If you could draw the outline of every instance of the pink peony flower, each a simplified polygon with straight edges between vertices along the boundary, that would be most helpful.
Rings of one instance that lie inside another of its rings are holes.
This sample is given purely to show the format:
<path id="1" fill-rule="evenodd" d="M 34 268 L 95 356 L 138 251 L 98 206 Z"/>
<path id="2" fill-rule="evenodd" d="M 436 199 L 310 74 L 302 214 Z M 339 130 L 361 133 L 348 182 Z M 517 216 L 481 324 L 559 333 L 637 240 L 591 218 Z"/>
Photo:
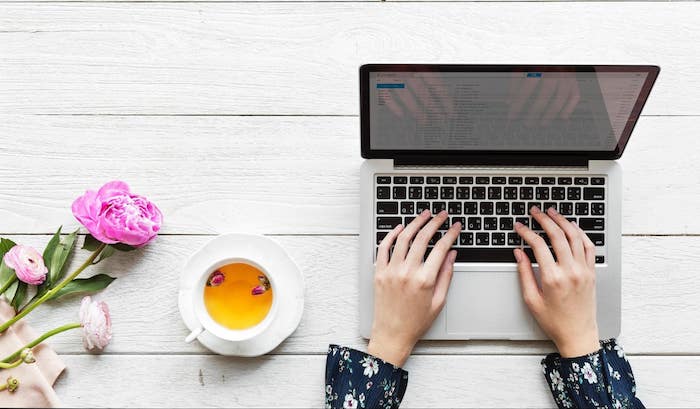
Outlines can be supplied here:
<path id="1" fill-rule="evenodd" d="M 103 349 L 109 344 L 112 335 L 111 328 L 111 320 L 108 305 L 104 302 L 91 301 L 91 296 L 87 296 L 82 299 L 79 314 L 80 320 L 83 328 L 84 342 L 85 349 L 91 350 L 95 348 L 99 349 Z"/>
<path id="2" fill-rule="evenodd" d="M 46 277 L 48 270 L 44 263 L 42 255 L 33 247 L 21 245 L 15 245 L 4 255 L 3 259 L 6 265 L 15 271 L 17 278 L 21 281 L 31 285 L 38 285 L 43 283 Z"/>
<path id="3" fill-rule="evenodd" d="M 131 193 L 127 183 L 120 181 L 113 181 L 107 183 L 97 191 L 89 190 L 73 202 L 72 211 L 74 215 L 87 229 L 94 238 L 106 244 L 122 243 L 136 247 L 145 245 L 156 237 L 162 223 L 162 214 L 158 207 L 145 197 Z"/>

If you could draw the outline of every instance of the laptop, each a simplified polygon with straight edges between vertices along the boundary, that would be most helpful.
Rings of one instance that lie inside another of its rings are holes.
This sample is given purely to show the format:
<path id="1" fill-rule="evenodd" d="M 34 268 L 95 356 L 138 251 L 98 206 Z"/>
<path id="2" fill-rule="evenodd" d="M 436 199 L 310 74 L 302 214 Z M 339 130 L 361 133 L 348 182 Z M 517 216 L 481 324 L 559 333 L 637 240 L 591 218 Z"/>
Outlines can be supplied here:
<path id="1" fill-rule="evenodd" d="M 514 222 L 523 222 L 547 239 L 541 227 L 528 214 L 534 204 L 543 210 L 553 207 L 580 226 L 596 245 L 597 307 L 600 338 L 618 337 L 621 323 L 621 229 L 622 173 L 616 161 L 622 154 L 660 70 L 658 66 L 622 65 L 421 65 L 373 64 L 360 67 L 361 153 L 365 160 L 361 167 L 360 272 L 359 277 L 361 336 L 369 338 L 373 319 L 373 277 L 377 247 L 385 235 L 398 224 L 407 224 L 426 208 L 434 214 L 446 209 L 450 217 L 429 243 L 434 244 L 454 221 L 461 221 L 464 228 L 453 247 L 457 252 L 453 279 L 445 307 L 423 339 L 491 339 L 536 340 L 547 338 L 523 304 L 513 252 L 514 247 L 522 247 L 534 262 L 534 255 L 514 231 Z"/>

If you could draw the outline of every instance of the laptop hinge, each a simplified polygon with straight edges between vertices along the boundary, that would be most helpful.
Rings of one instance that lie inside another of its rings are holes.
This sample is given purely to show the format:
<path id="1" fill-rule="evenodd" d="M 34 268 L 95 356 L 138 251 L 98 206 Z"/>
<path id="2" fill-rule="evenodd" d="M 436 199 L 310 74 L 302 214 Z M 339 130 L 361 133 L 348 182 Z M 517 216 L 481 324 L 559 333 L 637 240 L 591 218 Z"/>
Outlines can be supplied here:
<path id="1" fill-rule="evenodd" d="M 540 155 L 506 155 L 446 155 L 442 156 L 418 155 L 407 155 L 394 158 L 394 165 L 399 166 L 510 166 L 561 167 L 588 167 L 588 158 L 577 155 L 548 155 L 544 156 Z"/>

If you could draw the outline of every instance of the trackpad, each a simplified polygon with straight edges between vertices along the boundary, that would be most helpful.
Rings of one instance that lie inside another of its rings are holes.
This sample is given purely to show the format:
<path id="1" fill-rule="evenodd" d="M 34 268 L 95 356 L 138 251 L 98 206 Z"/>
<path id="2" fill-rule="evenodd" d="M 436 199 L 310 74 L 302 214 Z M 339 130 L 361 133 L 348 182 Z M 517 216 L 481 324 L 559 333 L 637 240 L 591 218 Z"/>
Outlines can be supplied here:
<path id="1" fill-rule="evenodd" d="M 461 272 L 455 271 L 446 306 L 446 329 L 449 334 L 463 334 L 471 338 L 494 339 L 516 339 L 531 338 L 535 330 L 534 320 L 522 300 L 521 292 L 517 272 Z"/>

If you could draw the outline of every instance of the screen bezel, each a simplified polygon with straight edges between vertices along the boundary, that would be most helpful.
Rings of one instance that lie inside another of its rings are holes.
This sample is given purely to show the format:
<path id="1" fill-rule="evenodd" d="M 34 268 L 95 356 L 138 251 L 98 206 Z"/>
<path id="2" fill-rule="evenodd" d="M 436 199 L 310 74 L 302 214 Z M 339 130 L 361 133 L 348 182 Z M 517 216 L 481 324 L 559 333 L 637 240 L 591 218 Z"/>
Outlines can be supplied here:
<path id="1" fill-rule="evenodd" d="M 425 160 L 433 158 L 441 162 L 452 159 L 458 163 L 460 158 L 473 157 L 498 159 L 525 157 L 531 158 L 540 157 L 544 159 L 554 156 L 584 159 L 614 160 L 621 157 L 661 68 L 653 65 L 473 65 L 451 64 L 365 64 L 360 67 L 360 108 L 361 154 L 364 159 L 399 159 L 407 157 L 420 157 Z M 532 71 L 543 72 L 644 72 L 648 74 L 623 131 L 614 150 L 608 151 L 566 151 L 562 150 L 552 151 L 522 150 L 412 150 L 390 149 L 370 149 L 370 125 L 369 76 L 371 72 L 383 72 L 528 72 Z"/>

